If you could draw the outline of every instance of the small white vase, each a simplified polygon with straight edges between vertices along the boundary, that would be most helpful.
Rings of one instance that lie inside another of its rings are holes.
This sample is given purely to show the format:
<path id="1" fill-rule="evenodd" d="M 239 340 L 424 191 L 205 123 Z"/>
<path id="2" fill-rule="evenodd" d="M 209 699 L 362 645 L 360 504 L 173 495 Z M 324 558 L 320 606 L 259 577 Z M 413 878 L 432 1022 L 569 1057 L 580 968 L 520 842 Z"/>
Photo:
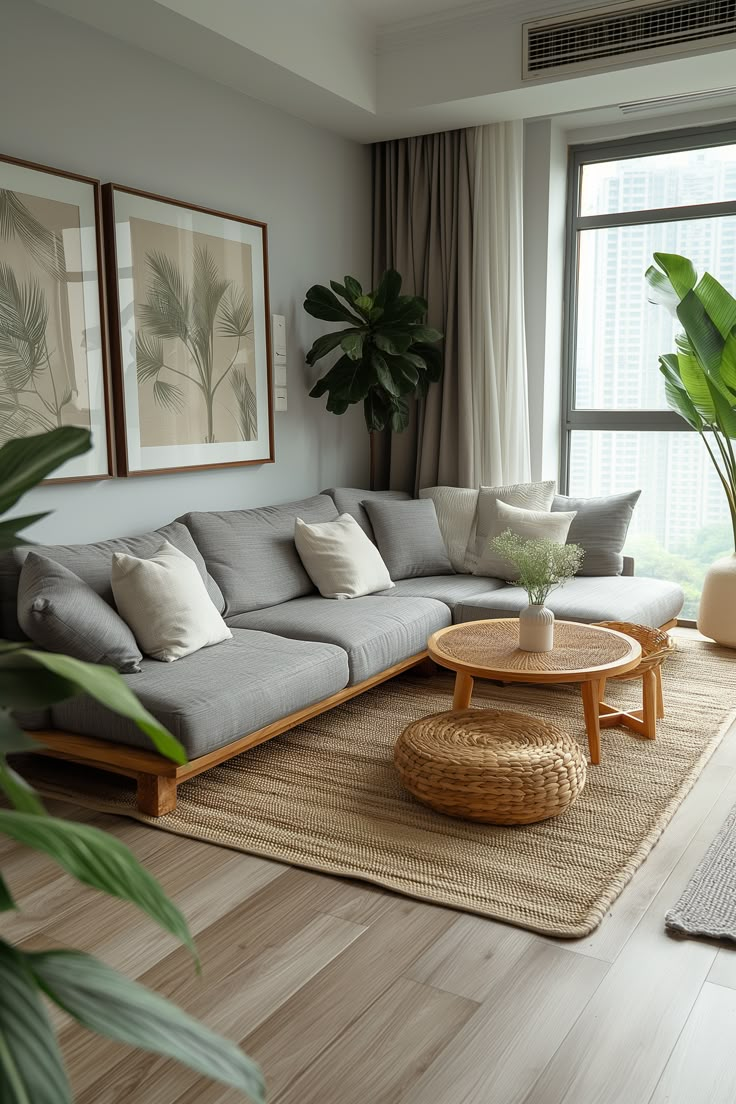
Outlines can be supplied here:
<path id="1" fill-rule="evenodd" d="M 697 621 L 697 627 L 702 634 L 725 646 L 736 648 L 736 555 L 732 554 L 714 562 L 707 572 L 701 597 Z"/>
<path id="2" fill-rule="evenodd" d="M 552 611 L 543 605 L 531 604 L 519 612 L 519 649 L 531 652 L 546 652 L 553 649 L 554 639 L 554 615 Z"/>

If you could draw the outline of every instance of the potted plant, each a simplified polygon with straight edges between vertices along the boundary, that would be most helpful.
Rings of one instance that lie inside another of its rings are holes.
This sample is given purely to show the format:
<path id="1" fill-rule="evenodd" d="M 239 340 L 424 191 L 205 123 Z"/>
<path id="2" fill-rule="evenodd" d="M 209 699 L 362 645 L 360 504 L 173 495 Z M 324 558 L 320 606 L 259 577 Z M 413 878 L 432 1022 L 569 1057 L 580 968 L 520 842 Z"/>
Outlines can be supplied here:
<path id="1" fill-rule="evenodd" d="M 584 555 L 583 549 L 577 544 L 561 544 L 545 539 L 525 539 L 507 530 L 493 541 L 494 550 L 516 569 L 518 584 L 526 590 L 530 604 L 519 613 L 519 648 L 526 651 L 543 652 L 552 650 L 554 638 L 554 613 L 544 605 L 550 593 L 569 578 L 573 577 L 580 568 Z"/>
<path id="2" fill-rule="evenodd" d="M 304 310 L 317 319 L 345 324 L 341 329 L 317 338 L 305 358 L 310 366 L 339 347 L 342 355 L 309 392 L 315 398 L 328 394 L 326 409 L 340 416 L 353 404 L 363 402 L 366 425 L 370 433 L 371 487 L 375 484 L 375 434 L 388 426 L 396 433 L 406 430 L 409 422 L 409 397 L 425 397 L 430 384 L 439 381 L 442 371 L 442 357 L 437 345 L 444 335 L 425 324 L 427 301 L 419 296 L 400 295 L 402 279 L 396 270 L 387 270 L 373 292 L 364 293 L 359 282 L 347 275 L 343 284 L 330 280 L 330 288 L 316 284 L 305 293 Z"/>
<path id="3" fill-rule="evenodd" d="M 691 260 L 678 255 L 654 253 L 654 263 L 646 272 L 650 303 L 665 306 L 679 321 L 683 330 L 675 337 L 676 351 L 659 356 L 659 365 L 665 381 L 665 390 L 669 406 L 699 433 L 726 495 L 736 545 L 736 453 L 733 442 L 736 437 L 736 300 L 707 272 L 699 279 Z M 697 623 L 700 632 L 725 645 L 736 648 L 736 553 L 712 563 L 707 573 L 701 597 Z"/>

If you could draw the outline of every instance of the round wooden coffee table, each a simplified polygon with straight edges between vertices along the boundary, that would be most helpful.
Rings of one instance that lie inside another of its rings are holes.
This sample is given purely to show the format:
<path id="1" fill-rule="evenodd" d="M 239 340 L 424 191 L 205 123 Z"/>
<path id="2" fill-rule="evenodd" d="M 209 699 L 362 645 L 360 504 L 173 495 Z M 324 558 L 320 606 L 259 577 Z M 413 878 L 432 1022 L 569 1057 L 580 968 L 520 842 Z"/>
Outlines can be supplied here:
<path id="1" fill-rule="evenodd" d="M 438 664 L 456 672 L 453 709 L 462 710 L 469 706 L 475 677 L 502 681 L 551 684 L 580 683 L 591 762 L 600 764 L 600 704 L 603 700 L 606 678 L 633 670 L 641 661 L 641 646 L 636 640 L 620 632 L 596 626 L 556 620 L 553 651 L 541 653 L 522 651 L 518 646 L 519 623 L 517 618 L 474 621 L 442 629 L 431 636 L 428 642 L 429 655 Z"/>

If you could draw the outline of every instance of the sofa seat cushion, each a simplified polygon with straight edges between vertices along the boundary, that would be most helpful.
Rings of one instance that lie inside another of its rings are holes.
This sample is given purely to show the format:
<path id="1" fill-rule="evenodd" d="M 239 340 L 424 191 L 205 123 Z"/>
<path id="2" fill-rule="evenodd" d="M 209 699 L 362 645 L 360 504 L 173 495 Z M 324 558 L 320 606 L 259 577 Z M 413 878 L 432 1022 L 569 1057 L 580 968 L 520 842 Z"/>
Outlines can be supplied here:
<path id="1" fill-rule="evenodd" d="M 231 616 L 282 603 L 314 592 L 314 586 L 297 553 L 294 541 L 295 518 L 299 517 L 307 523 L 333 521 L 339 516 L 332 498 L 326 495 L 317 495 L 305 500 L 280 505 L 244 510 L 190 513 L 181 518 L 190 531 L 225 599 L 225 616 Z"/>
<path id="2" fill-rule="evenodd" d="M 260 632 L 234 629 L 232 639 L 187 656 L 170 665 L 144 658 L 140 673 L 122 676 L 142 702 L 184 745 L 189 758 L 197 758 L 344 689 L 348 681 L 347 655 L 340 648 L 327 644 L 288 639 Z M 136 726 L 87 697 L 78 697 L 52 707 L 52 726 L 74 733 L 98 737 L 119 743 L 151 748 L 150 741 Z"/>
<path id="3" fill-rule="evenodd" d="M 665 624 L 678 616 L 684 603 L 684 591 L 676 584 L 651 578 L 618 576 L 597 578 L 577 576 L 551 594 L 546 603 L 558 619 L 588 623 L 606 620 L 627 621 L 657 627 Z M 526 593 L 521 587 L 506 586 L 484 598 L 467 600 L 456 607 L 455 618 L 457 622 L 516 616 L 529 602 Z"/>
<path id="4" fill-rule="evenodd" d="M 369 596 L 342 601 L 326 599 L 316 595 L 299 599 L 274 607 L 239 616 L 228 621 L 231 626 L 254 629 L 296 639 L 319 641 L 339 646 L 347 652 L 350 671 L 350 684 L 354 685 L 425 649 L 428 637 L 436 630 L 451 623 L 449 608 L 443 603 L 426 598 L 410 597 L 388 601 L 385 597 Z"/>
<path id="5" fill-rule="evenodd" d="M 463 602 L 486 598 L 492 592 L 505 587 L 505 583 L 499 579 L 485 578 L 469 575 L 457 575 L 453 576 L 435 576 L 405 579 L 398 581 L 392 589 L 378 592 L 378 596 L 406 598 L 411 597 L 431 598 L 444 603 L 453 611 Z"/>

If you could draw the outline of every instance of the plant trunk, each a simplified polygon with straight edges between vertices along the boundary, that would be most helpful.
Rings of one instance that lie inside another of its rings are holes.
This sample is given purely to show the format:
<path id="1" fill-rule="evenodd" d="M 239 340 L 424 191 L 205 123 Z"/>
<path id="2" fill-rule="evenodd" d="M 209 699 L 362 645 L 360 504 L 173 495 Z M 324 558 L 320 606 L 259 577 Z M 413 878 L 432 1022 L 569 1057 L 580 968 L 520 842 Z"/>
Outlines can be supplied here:
<path id="1" fill-rule="evenodd" d="M 377 461 L 377 435 L 375 430 L 370 430 L 369 435 L 370 463 L 370 473 L 369 480 L 370 490 L 376 490 L 377 475 L 376 471 Z"/>

